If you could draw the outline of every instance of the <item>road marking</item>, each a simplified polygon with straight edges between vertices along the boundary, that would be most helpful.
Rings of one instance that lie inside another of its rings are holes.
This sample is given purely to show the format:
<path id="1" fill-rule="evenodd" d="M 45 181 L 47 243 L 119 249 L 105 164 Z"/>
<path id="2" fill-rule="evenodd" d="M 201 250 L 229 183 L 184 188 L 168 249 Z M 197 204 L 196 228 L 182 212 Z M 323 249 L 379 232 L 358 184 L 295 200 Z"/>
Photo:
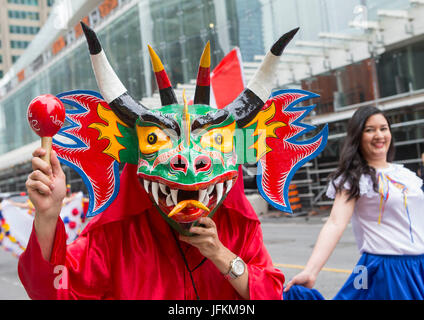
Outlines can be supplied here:
<path id="1" fill-rule="evenodd" d="M 298 269 L 304 269 L 305 267 L 306 266 L 298 265 L 288 264 L 284 264 L 274 263 L 274 266 L 277 267 L 285 268 Z M 322 268 L 322 271 L 325 271 L 339 273 L 348 273 L 348 274 L 352 273 L 352 270 L 343 269 L 331 268 L 324 268 L 326 267 Z"/>

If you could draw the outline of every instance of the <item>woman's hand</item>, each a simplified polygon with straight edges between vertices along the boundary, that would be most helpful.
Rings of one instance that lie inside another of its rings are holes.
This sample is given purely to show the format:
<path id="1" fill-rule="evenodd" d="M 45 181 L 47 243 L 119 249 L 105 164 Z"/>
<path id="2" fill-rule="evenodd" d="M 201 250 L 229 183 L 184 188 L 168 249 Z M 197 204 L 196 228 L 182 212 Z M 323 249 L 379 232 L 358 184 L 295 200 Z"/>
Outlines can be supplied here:
<path id="1" fill-rule="evenodd" d="M 190 228 L 190 232 L 196 234 L 195 236 L 184 236 L 180 235 L 180 240 L 190 244 L 195 247 L 199 249 L 200 253 L 205 257 L 213 261 L 222 253 L 225 248 L 219 239 L 217 231 L 216 225 L 212 219 L 208 217 L 203 217 L 199 219 L 199 223 L 206 227 L 194 226 Z"/>
<path id="2" fill-rule="evenodd" d="M 288 282 L 283 292 L 287 292 L 293 285 L 301 285 L 310 289 L 314 287 L 316 280 L 316 276 L 315 276 L 311 273 L 304 270 L 298 274 Z"/>

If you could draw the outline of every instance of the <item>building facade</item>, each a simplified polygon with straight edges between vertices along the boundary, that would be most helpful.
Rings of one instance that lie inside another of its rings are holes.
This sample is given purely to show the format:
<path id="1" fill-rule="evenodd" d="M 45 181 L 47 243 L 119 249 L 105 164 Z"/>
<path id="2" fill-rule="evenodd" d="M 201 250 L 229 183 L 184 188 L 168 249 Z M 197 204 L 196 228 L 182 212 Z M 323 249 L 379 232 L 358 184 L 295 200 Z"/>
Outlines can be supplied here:
<path id="1" fill-rule="evenodd" d="M 47 19 L 55 0 L 0 0 L 0 79 L 19 58 L 43 25 Z"/>
<path id="2" fill-rule="evenodd" d="M 245 76 L 248 80 L 273 42 L 290 29 L 300 26 L 299 34 L 286 50 L 281 62 L 278 88 L 301 88 L 320 94 L 314 114 L 305 120 L 317 126 L 317 131 L 328 122 L 330 135 L 327 146 L 320 156 L 306 165 L 294 178 L 303 197 L 304 205 L 311 207 L 330 204 L 324 196 L 327 176 L 336 166 L 348 119 L 358 107 L 369 104 L 375 105 L 387 112 L 391 120 L 397 151 L 395 161 L 416 170 L 424 147 L 424 70 L 423 60 L 424 48 L 424 1 L 417 0 L 168 0 L 105 0 L 74 19 L 54 42 L 32 57 L 31 52 L 25 51 L 26 65 L 21 65 L 0 83 L 0 155 L 0 187 L 0 191 L 23 189 L 31 147 L 39 140 L 26 123 L 26 111 L 28 104 L 35 96 L 45 93 L 57 94 L 71 89 L 85 89 L 98 90 L 92 70 L 85 40 L 79 27 L 78 19 L 88 23 L 97 33 L 113 68 L 133 96 L 152 108 L 159 101 L 147 47 L 149 43 L 161 58 L 175 88 L 189 87 L 196 76 L 200 56 L 206 42 L 211 41 L 212 69 L 233 47 L 240 47 L 245 67 Z"/>

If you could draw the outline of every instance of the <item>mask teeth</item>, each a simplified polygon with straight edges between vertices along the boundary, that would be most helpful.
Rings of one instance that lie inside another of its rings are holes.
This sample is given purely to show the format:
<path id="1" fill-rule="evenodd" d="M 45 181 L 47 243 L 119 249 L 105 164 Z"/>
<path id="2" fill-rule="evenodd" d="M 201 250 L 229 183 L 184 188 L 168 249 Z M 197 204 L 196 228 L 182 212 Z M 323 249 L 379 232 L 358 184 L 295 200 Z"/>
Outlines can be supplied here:
<path id="1" fill-rule="evenodd" d="M 159 204 L 159 189 L 166 200 L 165 200 L 167 207 L 176 206 L 178 203 L 178 189 L 171 189 L 167 186 L 161 183 L 150 181 L 143 178 L 143 185 L 146 192 L 151 194 L 156 204 Z M 224 182 L 221 182 L 214 185 L 210 185 L 207 189 L 200 189 L 198 192 L 198 201 L 203 203 L 207 207 L 209 204 L 210 198 L 216 190 L 216 203 L 218 204 L 221 200 L 223 196 L 224 192 L 224 183 L 225 185 L 225 194 L 228 194 L 231 189 L 233 185 L 233 181 L 231 179 Z"/>
<path id="2" fill-rule="evenodd" d="M 203 201 L 206 195 L 207 195 L 207 191 L 206 189 L 203 189 L 199 190 L 199 196 L 198 201 L 204 203 Z"/>
<path id="3" fill-rule="evenodd" d="M 169 194 L 168 190 L 167 192 L 167 187 L 163 184 L 159 183 L 159 187 L 162 193 L 166 196 L 170 195 Z"/>
<path id="4" fill-rule="evenodd" d="M 152 182 L 152 195 L 157 205 L 158 203 L 159 205 L 159 198 L 158 193 L 159 187 L 158 183 L 154 182 Z"/>
<path id="5" fill-rule="evenodd" d="M 177 205 L 178 201 L 178 190 L 176 189 L 171 189 L 171 197 L 174 204 L 175 205 Z"/>
<path id="6" fill-rule="evenodd" d="M 149 189 L 150 181 L 144 179 L 143 182 L 144 188 L 147 193 L 149 193 Z"/>
<path id="7" fill-rule="evenodd" d="M 166 198 L 166 205 L 169 207 L 173 206 L 174 205 L 175 205 L 172 199 L 171 194 L 169 194 Z"/>
<path id="8" fill-rule="evenodd" d="M 210 195 L 213 191 L 215 187 L 215 185 L 210 185 L 207 190 L 208 195 Z"/>
<path id="9" fill-rule="evenodd" d="M 217 183 L 216 186 L 217 199 L 216 203 L 218 204 L 220 201 L 222 197 L 223 193 L 223 183 L 221 182 L 222 183 Z"/>
<path id="10" fill-rule="evenodd" d="M 206 193 L 204 198 L 202 202 L 205 206 L 208 206 L 209 205 L 209 201 L 210 199 L 208 194 Z"/>
<path id="11" fill-rule="evenodd" d="M 232 180 L 227 180 L 226 183 L 226 193 L 228 194 L 232 187 Z"/>

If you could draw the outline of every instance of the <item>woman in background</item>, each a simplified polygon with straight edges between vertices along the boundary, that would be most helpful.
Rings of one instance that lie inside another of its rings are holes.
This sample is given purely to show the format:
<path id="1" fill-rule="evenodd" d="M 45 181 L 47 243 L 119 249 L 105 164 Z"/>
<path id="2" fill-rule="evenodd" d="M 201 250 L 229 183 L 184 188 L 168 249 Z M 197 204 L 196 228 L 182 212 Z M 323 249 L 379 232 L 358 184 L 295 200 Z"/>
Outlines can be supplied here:
<path id="1" fill-rule="evenodd" d="M 354 271 L 334 298 L 350 300 L 363 299 L 424 299 L 424 195 L 421 189 L 423 182 L 415 173 L 399 164 L 393 164 L 394 148 L 390 124 L 387 118 L 379 109 L 370 106 L 358 108 L 349 122 L 346 139 L 343 146 L 337 170 L 331 175 L 327 194 L 334 202 L 329 218 L 320 232 L 316 244 L 304 270 L 293 278 L 287 285 L 284 291 L 284 299 L 323 299 L 319 292 L 307 289 L 313 287 L 320 271 L 327 261 L 337 244 L 351 219 L 353 231 L 361 256 Z"/>

